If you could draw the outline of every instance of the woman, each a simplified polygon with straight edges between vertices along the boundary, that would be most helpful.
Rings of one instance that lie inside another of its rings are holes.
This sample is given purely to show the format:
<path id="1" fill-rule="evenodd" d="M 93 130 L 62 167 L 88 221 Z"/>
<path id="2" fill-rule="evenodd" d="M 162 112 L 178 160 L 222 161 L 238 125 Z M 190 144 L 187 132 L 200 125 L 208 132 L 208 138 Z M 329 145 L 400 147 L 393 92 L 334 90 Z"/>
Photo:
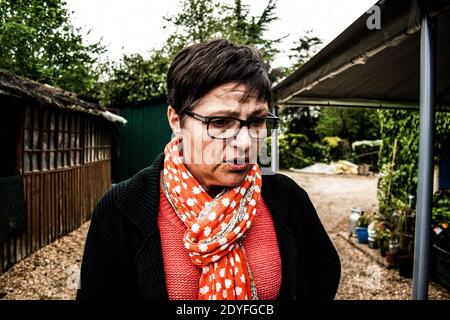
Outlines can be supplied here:
<path id="1" fill-rule="evenodd" d="M 288 177 L 279 174 L 263 175 L 257 163 L 257 156 L 264 139 L 277 124 L 278 119 L 269 113 L 271 98 L 271 85 L 262 60 L 257 51 L 246 46 L 238 46 L 226 40 L 211 40 L 185 48 L 175 57 L 168 72 L 167 82 L 168 100 L 168 121 L 175 135 L 151 167 L 144 169 L 128 180 L 114 186 L 101 200 L 94 211 L 84 251 L 78 299 L 109 298 L 182 299 L 236 299 L 240 300 L 267 299 L 332 299 L 336 292 L 340 276 L 340 265 L 338 256 L 320 221 L 306 192 Z"/>

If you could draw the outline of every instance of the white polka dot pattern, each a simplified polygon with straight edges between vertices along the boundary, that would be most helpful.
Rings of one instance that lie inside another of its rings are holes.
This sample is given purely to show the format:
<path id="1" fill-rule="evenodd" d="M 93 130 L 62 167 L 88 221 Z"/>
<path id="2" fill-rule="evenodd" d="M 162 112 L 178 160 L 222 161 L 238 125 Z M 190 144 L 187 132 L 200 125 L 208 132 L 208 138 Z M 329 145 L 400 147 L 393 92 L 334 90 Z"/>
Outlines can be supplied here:
<path id="1" fill-rule="evenodd" d="M 238 300 L 257 299 L 256 287 L 249 269 L 245 252 L 241 245 L 243 237 L 251 225 L 256 213 L 255 207 L 259 201 L 262 181 L 259 166 L 254 164 L 241 186 L 229 189 L 225 189 L 213 199 L 209 196 L 184 165 L 178 150 L 180 139 L 176 137 L 165 147 L 165 154 L 163 176 L 163 185 L 167 198 L 187 228 L 184 238 L 184 245 L 190 255 L 192 262 L 203 270 L 199 282 L 199 299 L 204 300 Z"/>

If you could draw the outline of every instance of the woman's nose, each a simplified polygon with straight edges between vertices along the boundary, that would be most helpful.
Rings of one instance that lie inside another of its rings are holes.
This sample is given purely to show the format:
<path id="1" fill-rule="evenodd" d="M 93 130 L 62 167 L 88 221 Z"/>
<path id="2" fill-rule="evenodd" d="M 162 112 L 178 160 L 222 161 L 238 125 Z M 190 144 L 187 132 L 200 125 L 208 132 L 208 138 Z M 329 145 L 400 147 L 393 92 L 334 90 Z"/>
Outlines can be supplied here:
<path id="1" fill-rule="evenodd" d="M 236 136 L 232 139 L 231 144 L 232 146 L 242 150 L 242 151 L 246 151 L 250 148 L 252 141 L 252 140 L 249 134 L 249 130 L 247 126 L 242 126 Z"/>

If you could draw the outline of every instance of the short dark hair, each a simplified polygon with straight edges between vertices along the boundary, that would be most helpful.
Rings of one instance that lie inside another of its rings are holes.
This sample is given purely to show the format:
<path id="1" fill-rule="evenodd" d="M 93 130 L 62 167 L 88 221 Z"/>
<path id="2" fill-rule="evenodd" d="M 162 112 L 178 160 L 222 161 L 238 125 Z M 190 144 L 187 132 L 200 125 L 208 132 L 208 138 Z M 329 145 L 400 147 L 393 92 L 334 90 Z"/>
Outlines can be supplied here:
<path id="1" fill-rule="evenodd" d="M 246 91 L 240 101 L 245 102 L 251 96 L 255 96 L 257 100 L 267 102 L 270 106 L 272 99 L 271 85 L 265 65 L 261 56 L 257 49 L 244 45 L 237 45 L 228 40 L 220 39 L 215 39 L 188 46 L 178 53 L 173 60 L 167 75 L 167 101 L 175 110 L 179 114 L 190 108 L 192 104 L 213 89 L 223 84 L 234 82 L 246 85 Z"/>

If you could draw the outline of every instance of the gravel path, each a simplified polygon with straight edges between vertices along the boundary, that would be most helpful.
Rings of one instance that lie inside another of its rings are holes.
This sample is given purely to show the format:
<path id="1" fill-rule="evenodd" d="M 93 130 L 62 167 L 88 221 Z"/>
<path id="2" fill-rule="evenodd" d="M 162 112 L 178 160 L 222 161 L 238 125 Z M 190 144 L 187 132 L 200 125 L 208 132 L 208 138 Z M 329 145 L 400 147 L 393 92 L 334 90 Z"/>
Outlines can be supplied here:
<path id="1" fill-rule="evenodd" d="M 14 300 L 18 299 L 22 300 L 55 299 L 74 299 L 76 294 L 76 290 L 84 245 L 85 240 L 89 226 L 89 221 L 78 229 L 66 236 L 41 249 L 29 257 L 17 263 L 9 270 L 0 276 L 0 298 L 7 300 Z"/>
<path id="2" fill-rule="evenodd" d="M 358 250 L 337 234 L 341 231 L 346 231 L 347 223 L 347 217 L 352 207 L 359 206 L 372 211 L 376 204 L 376 191 L 377 177 L 309 174 L 293 172 L 283 172 L 291 177 L 307 191 L 323 223 L 340 255 L 342 267 L 342 276 L 336 299 L 411 299 L 411 280 L 400 277 L 396 269 L 387 269 L 379 265 L 366 255 Z M 18 263 L 12 268 L 0 276 L 0 298 L 12 300 L 19 299 L 74 299 L 84 243 L 90 223 L 85 223 L 82 227 L 63 238 L 45 247 L 26 259 Z M 450 299 L 450 293 L 433 282 L 430 286 L 430 299 Z"/>
<path id="3" fill-rule="evenodd" d="M 311 174 L 285 171 L 284 173 L 292 178 L 307 191 L 312 201 L 340 256 L 342 269 L 341 280 L 336 299 L 357 299 L 361 300 L 390 299 L 399 299 L 404 300 L 411 299 L 412 285 L 412 280 L 401 277 L 396 269 L 388 269 L 378 264 L 374 260 L 355 248 L 341 237 L 336 234 L 341 231 L 347 231 L 347 219 L 352 207 L 361 207 L 368 211 L 376 209 L 376 203 L 377 177 L 369 177 L 349 175 L 331 175 Z M 437 284 L 431 283 L 429 293 L 429 299 L 450 299 L 450 293 Z"/>

